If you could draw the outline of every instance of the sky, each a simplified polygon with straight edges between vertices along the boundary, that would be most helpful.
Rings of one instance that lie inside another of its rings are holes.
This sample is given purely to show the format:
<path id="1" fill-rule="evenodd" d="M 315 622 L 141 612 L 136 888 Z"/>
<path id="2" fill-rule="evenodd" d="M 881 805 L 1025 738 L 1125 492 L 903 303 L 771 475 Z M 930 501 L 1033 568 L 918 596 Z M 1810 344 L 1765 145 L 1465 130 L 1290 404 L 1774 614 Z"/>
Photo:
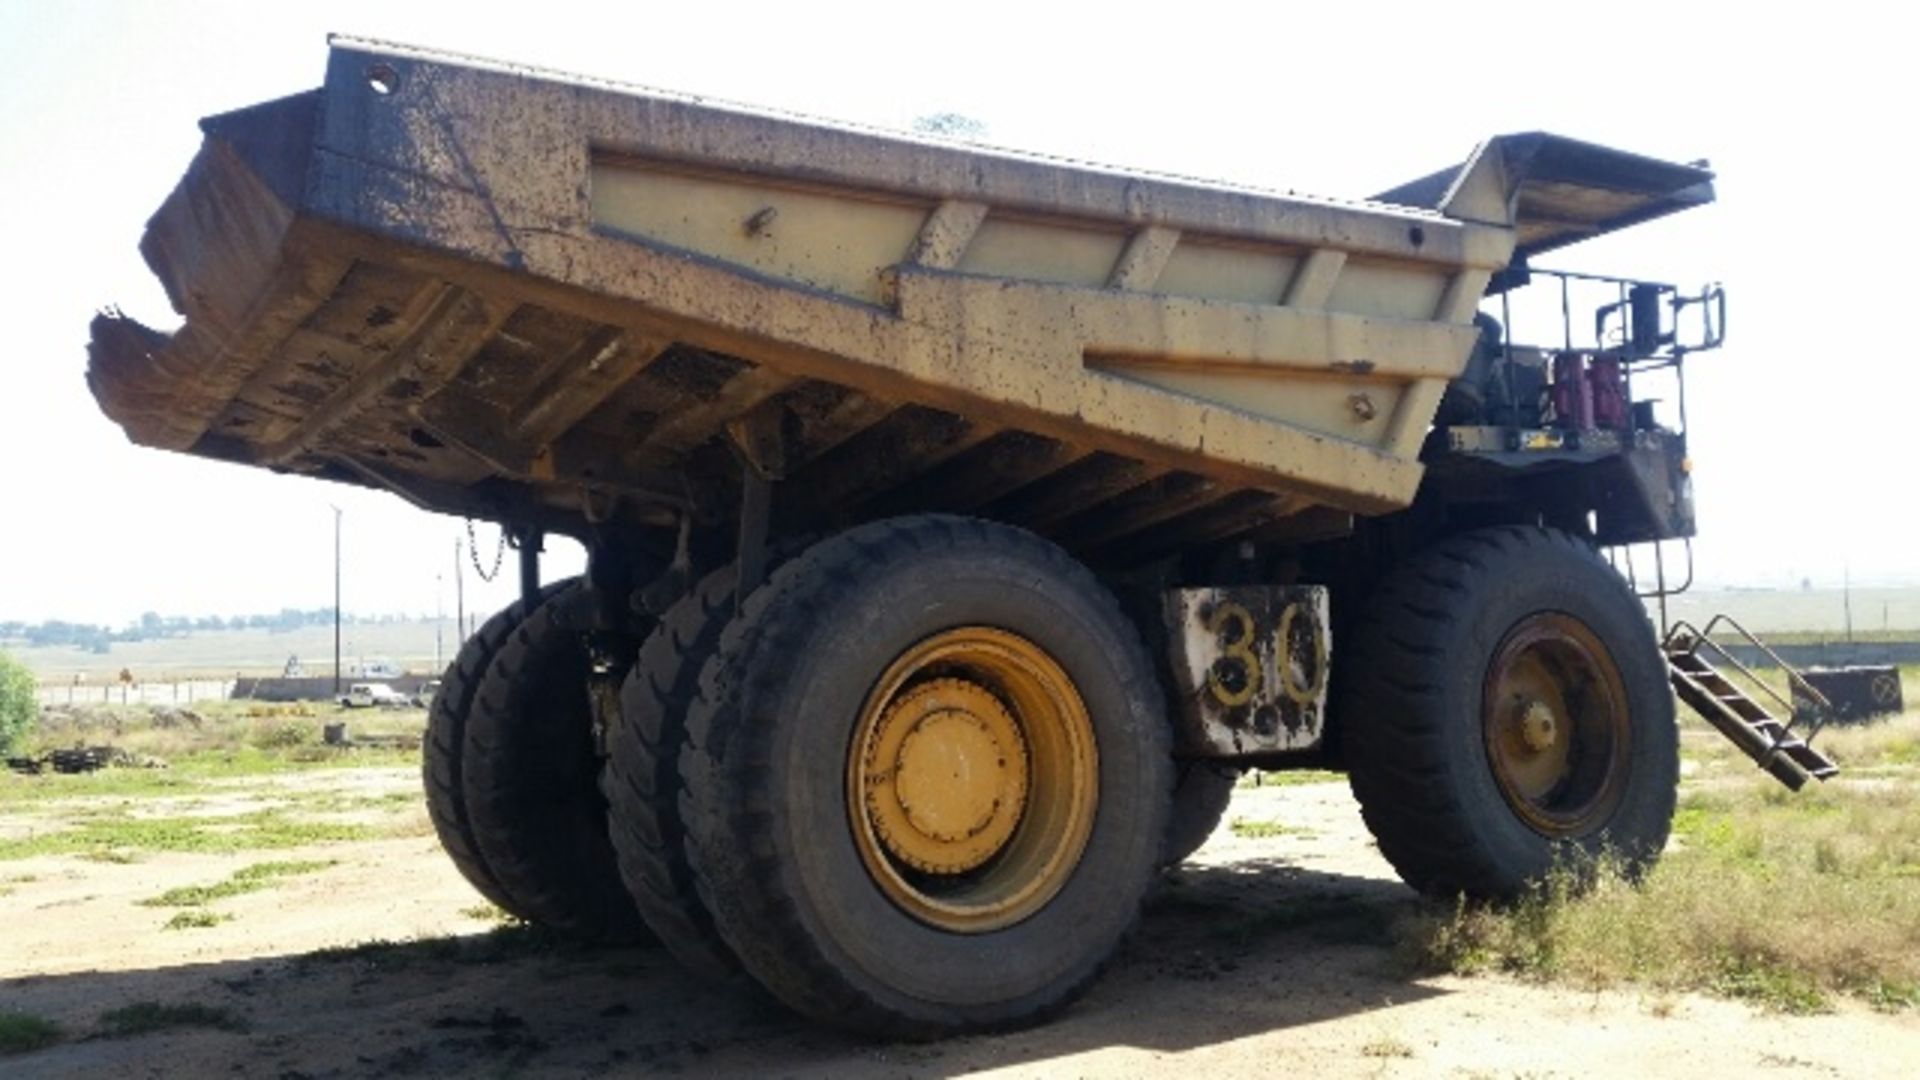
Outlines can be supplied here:
<path id="1" fill-rule="evenodd" d="M 1315 194 L 1360 197 L 1460 160 L 1488 134 L 1542 129 L 1679 161 L 1709 158 L 1719 173 L 1719 203 L 1554 254 L 1544 264 L 1694 284 L 1722 280 L 1730 294 L 1729 345 L 1690 363 L 1689 408 L 1699 516 L 1698 573 L 1705 584 L 1920 583 L 1914 484 L 1920 388 L 1905 288 L 1920 232 L 1905 186 L 1918 162 L 1907 113 L 1919 96 L 1904 19 L 1895 5 L 1741 6 L 1675 3 L 1240 5 L 850 4 L 456 3 L 6 2 L 0 5 L 0 311 L 7 343 L 0 372 L 0 618 L 126 623 L 143 611 L 225 615 L 332 603 L 333 506 L 343 510 L 344 609 L 364 613 L 449 611 L 458 519 L 422 513 L 385 494 L 134 447 L 98 410 L 83 383 L 88 318 L 109 303 L 161 328 L 178 324 L 136 250 L 142 227 L 196 151 L 200 117 L 314 87 L 322 77 L 328 32 L 378 37 L 866 123 L 905 127 L 916 117 L 946 111 L 978 119 L 998 145 Z M 467 578 L 469 606 L 488 611 L 511 599 L 511 568 L 492 588 Z M 548 577 L 578 569 L 578 549 L 548 556 Z M 494 528 L 479 524 L 482 562 L 492 563 Z"/>

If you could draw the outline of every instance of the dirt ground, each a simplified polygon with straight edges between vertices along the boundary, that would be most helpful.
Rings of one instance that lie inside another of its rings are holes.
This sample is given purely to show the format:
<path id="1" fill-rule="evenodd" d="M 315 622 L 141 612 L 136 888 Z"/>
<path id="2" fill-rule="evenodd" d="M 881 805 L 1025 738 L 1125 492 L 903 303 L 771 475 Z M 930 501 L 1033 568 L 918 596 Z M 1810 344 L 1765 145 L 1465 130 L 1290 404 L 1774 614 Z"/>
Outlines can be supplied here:
<path id="1" fill-rule="evenodd" d="M 1411 978 L 1391 948 L 1389 925 L 1413 901 L 1370 845 L 1343 783 L 1241 789 L 1228 817 L 1278 826 L 1226 828 L 1157 891 L 1137 937 L 1093 991 L 1059 1021 L 1033 1031 L 923 1045 L 871 1045 L 803 1023 L 747 989 L 713 990 L 691 983 L 660 950 L 568 951 L 496 927 L 438 849 L 418 806 L 401 797 L 418 783 L 411 769 L 379 768 L 236 781 L 230 794 L 152 813 L 212 812 L 284 805 L 325 784 L 342 819 L 381 823 L 383 838 L 241 854 L 151 854 L 126 865 L 53 855 L 0 863 L 0 1009 L 57 1021 L 67 1038 L 54 1048 L 0 1060 L 0 1076 L 17 1077 L 597 1076 L 654 1073 L 858 1077 L 991 1075 L 1260 1077 L 1284 1070 L 1318 1076 L 1911 1076 L 1920 1074 L 1920 1015 L 1876 1013 L 1848 1002 L 1829 1015 L 1790 1018 L 1703 996 L 1544 987 L 1491 978 Z M 162 930 L 171 911 L 136 903 L 169 888 L 213 882 L 261 860 L 331 860 L 333 864 L 209 906 L 231 919 L 203 929 Z M 103 1011 L 142 1001 L 226 1009 L 241 1030 L 178 1029 L 122 1039 L 97 1035 Z M 0 836 L 30 825 L 0 815 Z"/>

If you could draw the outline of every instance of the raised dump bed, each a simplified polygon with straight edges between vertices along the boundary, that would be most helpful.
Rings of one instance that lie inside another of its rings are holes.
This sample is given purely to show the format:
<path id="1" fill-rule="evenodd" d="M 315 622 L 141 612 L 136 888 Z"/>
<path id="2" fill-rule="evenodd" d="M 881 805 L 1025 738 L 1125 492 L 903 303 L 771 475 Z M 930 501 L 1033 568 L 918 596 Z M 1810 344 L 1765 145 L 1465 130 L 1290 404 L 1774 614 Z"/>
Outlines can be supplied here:
<path id="1" fill-rule="evenodd" d="M 435 695 L 424 750 L 428 808 L 444 847 L 474 888 L 517 917 L 581 939 L 659 939 L 690 972 L 736 986 L 743 972 L 802 1013 L 888 1037 L 1003 1027 L 1045 1017 L 1087 985 L 1129 928 L 1155 875 L 1204 843 L 1245 767 L 1345 768 L 1381 851 L 1412 885 L 1442 896 L 1515 897 L 1565 859 L 1604 853 L 1641 868 L 1665 846 L 1679 762 L 1666 664 L 1640 601 L 1598 549 L 1694 534 L 1686 440 L 1635 387 L 1719 339 L 1680 340 L 1683 313 L 1717 313 L 1720 293 L 1604 278 L 1592 344 L 1525 347 L 1482 307 L 1539 274 L 1533 255 L 1711 199 L 1710 173 L 1545 135 L 1494 138 L 1460 164 L 1363 202 L 1304 198 L 912 139 L 365 42 L 337 40 L 320 90 L 208 119 L 204 145 L 142 244 L 186 324 L 168 335 L 110 313 L 95 320 L 89 380 L 103 407 L 138 443 L 389 489 L 427 508 L 501 520 L 520 538 L 523 595 L 467 639 Z M 1723 704 L 1725 727 L 1788 780 L 1817 762 L 1749 704 Z M 540 532 L 577 535 L 589 549 L 584 579 L 539 583 Z"/>
<path id="2" fill-rule="evenodd" d="M 706 515 L 732 514 L 734 471 L 716 436 L 761 407 L 782 409 L 789 514 L 860 515 L 880 505 L 979 511 L 1055 533 L 1074 550 L 1110 545 L 1150 530 L 1159 548 L 1237 533 L 1317 504 L 1372 513 L 1409 504 L 1422 475 L 1417 455 L 1448 380 L 1460 373 L 1477 334 L 1471 320 L 1489 279 L 1514 257 L 1513 212 L 1524 171 L 1486 152 L 1419 197 L 1435 209 L 1287 196 L 921 141 L 407 49 L 336 39 L 322 89 L 208 119 L 204 149 L 150 225 L 142 249 L 187 323 L 169 339 L 112 316 L 97 323 L 89 379 L 104 409 L 142 444 L 391 488 L 426 506 L 577 530 L 601 512 L 662 524 L 689 502 Z"/>

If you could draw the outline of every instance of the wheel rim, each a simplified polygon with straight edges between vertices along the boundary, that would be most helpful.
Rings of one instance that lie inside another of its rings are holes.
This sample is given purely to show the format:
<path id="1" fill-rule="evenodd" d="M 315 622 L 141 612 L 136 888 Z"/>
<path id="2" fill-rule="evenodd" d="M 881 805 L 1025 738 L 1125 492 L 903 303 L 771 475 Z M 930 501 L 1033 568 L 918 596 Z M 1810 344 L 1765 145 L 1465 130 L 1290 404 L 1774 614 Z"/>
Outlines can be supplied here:
<path id="1" fill-rule="evenodd" d="M 1624 682 L 1611 654 L 1587 626 L 1567 614 L 1544 612 L 1525 617 L 1508 632 L 1488 669 L 1483 696 L 1483 725 L 1490 767 L 1505 799 L 1524 822 L 1539 834 L 1557 838 L 1587 835 L 1608 820 L 1624 792 L 1631 728 Z"/>
<path id="2" fill-rule="evenodd" d="M 954 932 L 979 933 L 1010 926 L 1035 913 L 1060 891 L 1086 848 L 1098 800 L 1096 751 L 1090 715 L 1071 678 L 1045 650 L 1019 635 L 988 627 L 961 627 L 924 639 L 890 664 L 863 705 L 848 755 L 846 794 L 856 845 L 874 883 L 893 904 L 929 925 Z"/>

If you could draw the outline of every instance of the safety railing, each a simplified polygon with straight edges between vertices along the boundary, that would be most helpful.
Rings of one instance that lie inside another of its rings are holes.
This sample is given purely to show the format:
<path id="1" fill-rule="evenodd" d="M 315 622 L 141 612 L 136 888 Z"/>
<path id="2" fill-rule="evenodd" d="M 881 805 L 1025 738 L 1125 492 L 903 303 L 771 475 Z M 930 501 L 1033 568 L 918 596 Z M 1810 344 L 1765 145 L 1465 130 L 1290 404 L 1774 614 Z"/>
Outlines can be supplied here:
<path id="1" fill-rule="evenodd" d="M 1730 616 L 1722 614 L 1712 617 L 1704 631 L 1683 620 L 1677 622 L 1667 631 L 1663 640 L 1663 650 L 1670 656 L 1680 653 L 1696 656 L 1704 646 L 1773 700 L 1788 719 L 1784 725 L 1790 730 L 1804 718 L 1810 727 L 1800 738 L 1809 743 L 1835 714 L 1828 698 L 1803 677 L 1797 669 L 1787 663 L 1770 647 Z M 1786 698 L 1731 652 L 1712 638 L 1712 633 L 1724 625 L 1771 660 L 1788 678 L 1789 694 Z M 1801 708 L 1792 698 L 1797 692 L 1811 708 Z"/>

